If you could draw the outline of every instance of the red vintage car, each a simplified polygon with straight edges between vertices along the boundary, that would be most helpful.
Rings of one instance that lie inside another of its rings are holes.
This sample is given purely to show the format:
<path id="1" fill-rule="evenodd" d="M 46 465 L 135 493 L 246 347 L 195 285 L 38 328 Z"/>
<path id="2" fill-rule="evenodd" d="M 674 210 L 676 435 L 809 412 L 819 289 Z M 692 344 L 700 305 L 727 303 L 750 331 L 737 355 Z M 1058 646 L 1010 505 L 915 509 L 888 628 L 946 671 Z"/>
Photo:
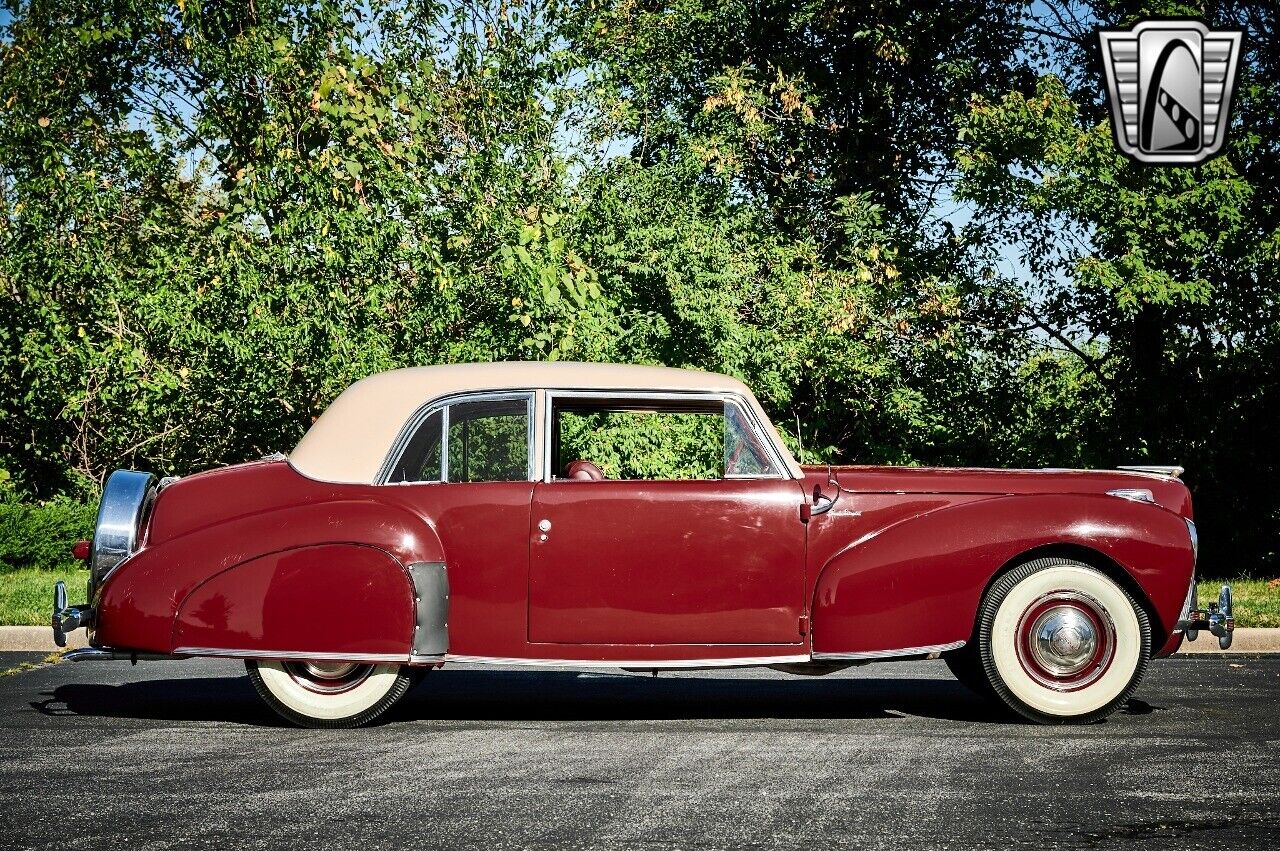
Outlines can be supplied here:
<path id="1" fill-rule="evenodd" d="M 942 657 L 964 684 L 1041 723 L 1083 722 L 1104 717 L 1131 696 L 1151 658 L 1169 655 L 1201 628 L 1230 645 L 1230 593 L 1204 613 L 1193 608 L 1197 540 L 1190 497 L 1175 468 L 1084 471 L 802 466 L 795 461 L 748 387 L 724 375 L 656 367 L 550 363 L 497 363 L 404 369 L 372 376 L 346 389 L 290 453 L 176 479 L 118 470 L 106 483 L 93 540 L 76 546 L 91 568 L 87 605 L 68 607 L 61 582 L 55 591 L 54 638 L 85 625 L 91 647 L 69 653 L 70 660 L 218 657 L 243 658 L 258 693 L 281 715 L 301 725 L 348 726 L 369 722 L 391 707 L 425 671 L 452 662 L 653 670 L 763 665 L 796 674 L 821 674 L 872 661 Z"/>

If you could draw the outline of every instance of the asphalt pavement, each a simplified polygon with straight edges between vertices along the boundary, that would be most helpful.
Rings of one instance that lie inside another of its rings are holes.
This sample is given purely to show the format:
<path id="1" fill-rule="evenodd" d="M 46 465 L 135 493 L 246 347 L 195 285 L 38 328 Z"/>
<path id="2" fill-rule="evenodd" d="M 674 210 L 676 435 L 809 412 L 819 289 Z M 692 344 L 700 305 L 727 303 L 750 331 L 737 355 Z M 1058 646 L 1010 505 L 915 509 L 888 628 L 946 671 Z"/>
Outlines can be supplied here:
<path id="1" fill-rule="evenodd" d="M 0 677 L 0 847 L 29 848 L 475 848 L 717 849 L 722 848 L 1101 848 L 1280 848 L 1280 656 L 1198 656 L 1156 661 L 1131 703 L 1107 721 L 1084 727 L 1041 727 L 1019 722 L 954 683 L 940 661 L 871 665 L 818 679 L 756 670 L 643 675 L 452 666 L 432 673 L 380 726 L 364 730 L 317 731 L 288 728 L 259 702 L 238 663 L 224 661 L 63 663 Z"/>

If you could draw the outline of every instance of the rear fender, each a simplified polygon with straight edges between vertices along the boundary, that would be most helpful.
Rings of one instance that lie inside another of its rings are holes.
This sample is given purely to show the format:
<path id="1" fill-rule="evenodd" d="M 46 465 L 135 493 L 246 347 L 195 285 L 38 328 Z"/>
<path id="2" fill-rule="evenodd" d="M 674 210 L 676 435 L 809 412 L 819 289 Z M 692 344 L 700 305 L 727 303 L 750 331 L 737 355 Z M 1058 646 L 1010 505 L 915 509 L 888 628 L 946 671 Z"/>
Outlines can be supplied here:
<path id="1" fill-rule="evenodd" d="M 227 572 L 226 581 L 264 582 L 271 575 L 293 587 L 294 573 L 305 565 L 324 573 L 323 590 L 314 590 L 311 602 L 327 612 L 331 603 L 325 595 L 350 602 L 354 582 L 372 582 L 386 593 L 385 599 L 370 599 L 361 611 L 349 611 L 350 619 L 385 624 L 380 642 L 395 642 L 395 652 L 407 651 L 413 636 L 400 627 L 415 620 L 412 564 L 444 565 L 445 559 L 439 537 L 428 521 L 404 509 L 368 500 L 333 500 L 258 512 L 200 528 L 141 550 L 117 568 L 102 585 L 97 596 L 98 627 L 94 644 L 156 652 L 173 652 L 179 634 L 193 641 L 198 634 L 211 647 L 237 647 L 231 640 L 256 631 L 259 649 L 293 651 L 298 646 L 267 646 L 268 634 L 273 642 L 298 633 L 287 627 L 264 624 L 249 631 L 228 631 L 221 641 L 210 631 L 217 622 L 216 609 L 224 602 L 237 606 L 226 622 L 247 624 L 252 617 L 287 617 L 274 604 L 269 614 L 261 594 L 229 594 L 232 587 L 211 586 L 206 597 L 187 605 L 188 598 L 199 588 Z M 349 557 L 358 566 L 345 573 L 340 563 Z M 189 621 L 183 626 L 178 623 L 178 611 L 185 610 Z M 205 615 L 194 614 L 203 605 Z"/>
<path id="2" fill-rule="evenodd" d="M 913 650 L 953 647 L 970 639 L 982 593 L 998 573 L 1043 547 L 1067 545 L 1097 552 L 1126 571 L 1151 604 L 1154 629 L 1164 641 L 1174 628 L 1195 565 L 1186 524 L 1181 518 L 1157 506 L 1100 495 L 1062 495 L 1006 496 L 959 503 L 895 523 L 841 550 L 821 567 L 812 600 L 814 653 L 908 655 Z"/>
<path id="3" fill-rule="evenodd" d="M 324 544 L 295 548 L 250 559 L 221 572 L 197 586 L 180 605 L 172 632 L 173 653 L 201 655 L 243 655 L 266 654 L 299 658 L 328 658 L 341 654 L 344 658 L 368 661 L 408 661 L 414 632 L 415 614 L 413 589 L 403 566 L 381 549 L 351 544 Z"/>

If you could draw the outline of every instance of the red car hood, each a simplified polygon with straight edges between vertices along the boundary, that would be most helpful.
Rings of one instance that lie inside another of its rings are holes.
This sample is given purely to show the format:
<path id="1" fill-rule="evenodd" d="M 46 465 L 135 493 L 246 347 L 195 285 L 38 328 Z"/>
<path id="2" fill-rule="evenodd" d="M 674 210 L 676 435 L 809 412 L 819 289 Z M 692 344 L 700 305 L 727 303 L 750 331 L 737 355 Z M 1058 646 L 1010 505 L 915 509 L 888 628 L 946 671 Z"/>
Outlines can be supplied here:
<path id="1" fill-rule="evenodd" d="M 1150 473 L 1119 470 L 1012 470 L 1006 469 L 862 466 L 836 466 L 830 468 L 842 490 L 866 493 L 926 493 L 1015 495 L 1023 494 L 1103 494 L 1116 490 L 1148 491 L 1155 503 L 1188 519 L 1192 517 L 1191 497 L 1187 487 L 1175 477 Z M 828 467 L 806 464 L 803 469 L 809 481 L 820 484 L 826 481 Z"/>

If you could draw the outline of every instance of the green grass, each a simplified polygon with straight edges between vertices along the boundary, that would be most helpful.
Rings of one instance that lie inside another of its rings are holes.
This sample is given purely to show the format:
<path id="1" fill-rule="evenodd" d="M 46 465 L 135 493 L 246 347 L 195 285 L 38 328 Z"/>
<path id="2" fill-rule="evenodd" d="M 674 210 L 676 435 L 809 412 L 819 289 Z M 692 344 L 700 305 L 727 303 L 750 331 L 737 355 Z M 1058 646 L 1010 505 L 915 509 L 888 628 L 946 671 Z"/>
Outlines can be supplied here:
<path id="1" fill-rule="evenodd" d="M 67 583 L 69 603 L 83 603 L 84 590 L 88 574 L 86 570 L 54 571 L 27 569 L 0 574 L 0 625 L 46 626 L 50 622 L 53 584 L 60 579 Z M 1236 624 L 1241 627 L 1280 627 L 1280 586 L 1272 587 L 1267 580 L 1232 579 Z M 1200 582 L 1198 592 L 1200 605 L 1204 606 L 1217 598 L 1221 582 Z"/>
<path id="2" fill-rule="evenodd" d="M 49 626 L 51 621 L 54 583 L 60 579 L 66 583 L 68 591 L 68 602 L 73 605 L 88 602 L 84 599 L 88 570 L 78 569 L 59 571 L 25 569 L 0 574 L 0 625 L 39 626 Z"/>
<path id="3" fill-rule="evenodd" d="M 4 670 L 0 670 L 0 678 L 2 678 L 37 668 L 43 665 L 55 664 L 61 661 L 63 657 L 63 651 L 58 651 L 48 655 L 39 662 L 24 662 L 14 667 Z"/>
<path id="4" fill-rule="evenodd" d="M 1271 586 L 1268 580 L 1236 579 L 1228 581 L 1232 587 L 1235 624 L 1239 627 L 1280 627 L 1280 585 Z M 1201 608 L 1207 607 L 1209 603 L 1217 600 L 1222 581 L 1205 581 L 1198 583 L 1198 601 Z"/>

